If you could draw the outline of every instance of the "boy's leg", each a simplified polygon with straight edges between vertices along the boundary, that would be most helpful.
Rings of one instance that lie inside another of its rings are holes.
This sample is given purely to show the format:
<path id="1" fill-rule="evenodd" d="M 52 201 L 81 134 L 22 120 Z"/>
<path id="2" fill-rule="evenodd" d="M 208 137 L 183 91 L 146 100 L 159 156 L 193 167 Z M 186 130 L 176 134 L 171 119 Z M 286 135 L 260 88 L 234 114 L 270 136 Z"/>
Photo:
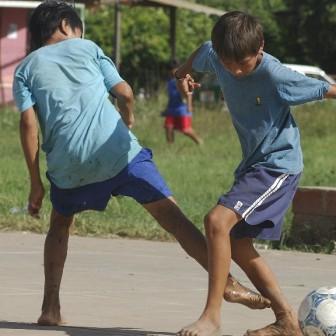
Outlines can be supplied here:
<path id="1" fill-rule="evenodd" d="M 218 205 L 208 213 L 205 219 L 205 226 L 208 249 L 208 270 L 209 276 L 207 301 L 203 312 L 198 320 L 180 331 L 177 335 L 184 336 L 209 336 L 218 335 L 220 331 L 222 295 L 223 297 L 226 282 L 229 272 L 231 260 L 231 255 L 230 232 L 234 225 L 240 220 L 240 216 L 230 209 Z"/>
<path id="2" fill-rule="evenodd" d="M 169 144 L 172 144 L 174 141 L 174 129 L 175 119 L 173 116 L 167 115 L 165 118 L 164 126 L 166 135 L 166 139 Z"/>
<path id="3" fill-rule="evenodd" d="M 193 128 L 189 128 L 184 130 L 183 129 L 182 133 L 189 137 L 196 143 L 200 145 L 201 144 L 203 144 L 203 141 L 194 130 Z"/>
<path id="4" fill-rule="evenodd" d="M 45 241 L 44 252 L 44 272 L 45 276 L 44 293 L 42 308 L 42 313 L 38 320 L 38 325 L 57 325 L 61 324 L 60 303 L 59 294 L 64 265 L 67 254 L 69 233 L 69 229 L 73 221 L 73 216 L 67 217 L 62 216 L 53 209 L 50 218 L 50 227 Z"/>
<path id="5" fill-rule="evenodd" d="M 170 144 L 172 144 L 174 141 L 174 131 L 173 127 L 165 127 L 166 137 L 167 142 Z"/>
<path id="6" fill-rule="evenodd" d="M 203 235 L 187 218 L 176 204 L 174 198 L 170 197 L 165 199 L 151 203 L 143 204 L 144 208 L 154 217 L 163 228 L 175 237 L 185 251 L 207 270 L 208 268 L 207 245 Z M 263 309 L 270 306 L 270 301 L 259 294 L 252 291 L 241 285 L 229 274 L 225 291 L 224 297 L 227 301 L 240 303 L 253 309 Z"/>
<path id="7" fill-rule="evenodd" d="M 182 132 L 185 135 L 192 139 L 195 143 L 200 145 L 201 143 L 202 145 L 203 141 L 194 130 L 192 127 L 192 116 L 188 115 L 189 116 L 183 116 L 177 117 L 176 124 L 176 128 Z"/>
<path id="8" fill-rule="evenodd" d="M 254 248 L 252 239 L 250 238 L 237 239 L 231 238 L 231 244 L 232 258 L 243 270 L 258 290 L 266 297 L 270 299 L 271 303 L 271 307 L 275 314 L 276 318 L 276 323 L 261 329 L 253 331 L 247 331 L 246 335 L 251 336 L 271 336 L 275 335 L 288 336 L 295 336 L 302 335 L 298 325 L 296 314 L 283 295 L 277 281 L 275 276 L 264 260 Z"/>

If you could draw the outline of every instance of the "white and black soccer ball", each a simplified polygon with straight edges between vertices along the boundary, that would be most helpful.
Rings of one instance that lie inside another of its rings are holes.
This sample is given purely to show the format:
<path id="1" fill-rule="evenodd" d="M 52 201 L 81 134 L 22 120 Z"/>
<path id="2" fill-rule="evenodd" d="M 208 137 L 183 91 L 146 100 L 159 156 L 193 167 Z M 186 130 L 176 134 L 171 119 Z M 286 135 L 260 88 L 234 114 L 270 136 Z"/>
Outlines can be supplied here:
<path id="1" fill-rule="evenodd" d="M 299 322 L 302 331 L 305 336 L 336 336 L 336 287 L 322 287 L 309 293 L 304 299 L 299 308 L 298 314 Z"/>

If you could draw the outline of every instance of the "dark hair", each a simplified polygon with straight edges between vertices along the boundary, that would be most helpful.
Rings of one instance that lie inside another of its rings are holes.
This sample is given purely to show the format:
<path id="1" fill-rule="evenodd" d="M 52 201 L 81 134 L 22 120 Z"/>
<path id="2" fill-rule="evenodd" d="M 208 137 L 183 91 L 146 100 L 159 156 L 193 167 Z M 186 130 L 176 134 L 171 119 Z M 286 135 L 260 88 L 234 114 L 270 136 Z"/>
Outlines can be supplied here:
<path id="1" fill-rule="evenodd" d="M 175 68 L 179 67 L 179 61 L 177 59 L 173 59 L 173 61 L 172 59 L 168 65 L 168 69 L 170 70 L 177 69 Z"/>
<path id="2" fill-rule="evenodd" d="M 262 27 L 256 18 L 248 14 L 238 11 L 233 11 L 225 14 L 219 18 L 212 30 L 211 36 L 213 47 L 219 57 L 236 61 L 240 61 L 248 56 L 256 54 L 262 45 L 264 40 Z"/>
<path id="3" fill-rule="evenodd" d="M 44 45 L 61 25 L 63 20 L 66 20 L 70 27 L 74 30 L 77 28 L 83 31 L 83 24 L 75 9 L 63 1 L 47 0 L 38 6 L 33 12 L 30 18 L 29 26 L 31 49 L 32 50 L 38 49 Z"/>

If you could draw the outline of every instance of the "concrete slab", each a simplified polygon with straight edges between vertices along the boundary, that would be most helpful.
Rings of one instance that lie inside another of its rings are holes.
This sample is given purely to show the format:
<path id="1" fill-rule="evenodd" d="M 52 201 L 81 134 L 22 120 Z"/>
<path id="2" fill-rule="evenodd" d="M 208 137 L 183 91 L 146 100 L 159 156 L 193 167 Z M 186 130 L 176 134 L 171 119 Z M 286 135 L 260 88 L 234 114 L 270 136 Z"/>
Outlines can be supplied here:
<path id="1" fill-rule="evenodd" d="M 207 285 L 207 274 L 175 243 L 142 241 L 138 240 L 70 237 L 69 252 L 62 283 L 61 300 L 63 315 L 68 324 L 61 327 L 39 327 L 35 323 L 40 311 L 43 285 L 43 252 L 44 236 L 28 233 L 0 233 L 0 336 L 136 336 L 172 335 L 183 326 L 195 320 L 200 314 L 206 297 Z M 262 250 L 261 252 L 274 270 L 284 291 L 292 305 L 297 309 L 303 297 L 311 290 L 324 285 L 336 286 L 336 256 L 269 250 Z M 224 303 L 222 311 L 223 327 L 226 336 L 234 336 L 243 335 L 247 328 L 257 328 L 274 321 L 271 311 L 252 311 L 240 305 Z M 245 285 L 252 286 L 244 275 L 234 263 L 231 270 Z"/>

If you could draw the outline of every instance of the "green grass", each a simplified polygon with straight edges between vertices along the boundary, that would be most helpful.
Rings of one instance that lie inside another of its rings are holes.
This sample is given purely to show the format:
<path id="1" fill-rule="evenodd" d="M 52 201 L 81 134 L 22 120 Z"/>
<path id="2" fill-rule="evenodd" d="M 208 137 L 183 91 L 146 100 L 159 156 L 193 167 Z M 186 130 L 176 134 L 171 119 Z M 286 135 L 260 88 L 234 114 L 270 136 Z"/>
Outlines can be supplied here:
<path id="1" fill-rule="evenodd" d="M 180 134 L 176 134 L 176 143 L 170 147 L 166 144 L 160 114 L 166 103 L 164 95 L 160 95 L 147 101 L 137 103 L 136 112 L 137 121 L 134 131 L 143 145 L 151 148 L 154 153 L 154 158 L 162 174 L 166 179 L 183 211 L 201 229 L 204 215 L 214 206 L 219 196 L 229 188 L 233 180 L 233 172 L 240 159 L 240 148 L 227 111 L 219 104 L 207 108 L 196 106 L 194 116 L 194 126 L 206 142 L 202 147 L 198 147 L 189 139 Z M 19 114 L 10 109 L 1 109 L 0 114 L 0 155 L 1 159 L 0 172 L 0 230 L 27 230 L 37 232 L 47 232 L 50 208 L 49 195 L 46 194 L 40 220 L 32 219 L 24 213 L 11 213 L 11 208 L 24 208 L 29 190 L 29 181 L 19 141 L 18 126 Z M 335 134 L 336 116 L 336 103 L 331 101 L 304 105 L 293 111 L 300 128 L 305 160 L 305 168 L 300 185 L 336 186 L 336 169 L 335 158 L 336 138 Z M 125 197 L 118 197 L 111 200 L 105 213 L 88 211 L 77 216 L 74 233 L 81 235 L 98 235 L 105 236 L 114 235 L 150 239 L 164 240 L 170 238 L 136 202 Z M 289 211 L 284 229 L 288 236 L 290 230 L 291 214 Z M 42 154 L 42 171 L 45 171 L 44 152 Z M 45 178 L 45 186 L 49 186 Z"/>

